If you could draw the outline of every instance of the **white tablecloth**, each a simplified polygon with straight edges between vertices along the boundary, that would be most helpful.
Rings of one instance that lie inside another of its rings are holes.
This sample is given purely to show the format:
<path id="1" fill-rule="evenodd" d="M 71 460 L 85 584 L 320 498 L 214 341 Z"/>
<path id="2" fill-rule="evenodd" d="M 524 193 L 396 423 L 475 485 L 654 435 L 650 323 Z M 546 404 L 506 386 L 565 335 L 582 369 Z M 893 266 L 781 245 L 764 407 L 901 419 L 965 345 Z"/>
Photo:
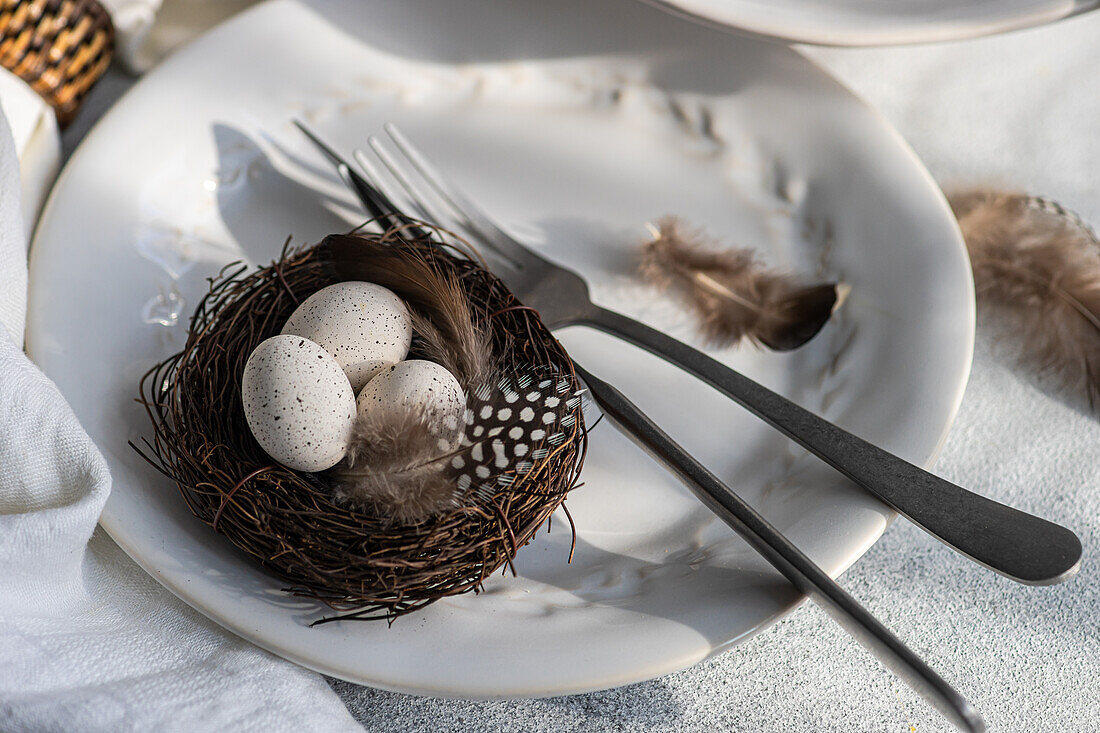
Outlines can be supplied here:
<path id="1" fill-rule="evenodd" d="M 1100 424 L 1079 400 L 1056 397 L 1000 354 L 980 324 L 973 372 L 960 413 L 935 470 L 953 481 L 1074 528 L 1085 544 L 1085 569 L 1066 585 L 1044 588 L 1022 587 L 963 560 L 903 521 L 897 523 L 842 579 L 842 584 L 968 697 L 996 731 L 1087 731 L 1100 719 L 1100 593 L 1095 562 L 1100 504 Z M 877 107 L 898 127 L 942 184 L 997 184 L 1048 195 L 1100 223 L 1100 200 L 1093 196 L 1100 146 L 1094 123 L 1100 118 L 1100 13 L 1040 29 L 964 43 L 883 50 L 804 49 Z M 487 730 L 560 731 L 910 731 L 949 731 L 947 724 L 812 605 L 805 605 L 773 628 L 697 667 L 653 681 L 602 693 L 547 700 L 477 703 L 416 698 L 330 681 L 331 686 L 366 730 L 455 731 Z M 303 685 L 296 689 L 323 711 L 330 705 L 326 688 Z M 115 73 L 93 95 L 93 108 L 124 84 Z M 97 535 L 92 544 L 92 558 L 120 553 L 107 538 Z M 186 622 L 207 635 L 208 625 L 191 616 Z M 98 699 L 94 686 L 83 703 L 91 709 Z M 163 595 L 150 590 L 153 611 Z M 79 128 L 67 136 L 66 149 L 81 132 Z M 304 726 L 324 725 L 322 716 Z"/>
<path id="2" fill-rule="evenodd" d="M 61 150 L 59 142 L 56 116 L 48 104 L 21 79 L 5 69 L 0 68 L 0 109 L 6 117 L 17 157 L 20 163 L 20 209 L 23 222 L 34 222 L 57 173 Z M 29 231 L 31 227 L 24 226 L 24 231 Z"/>

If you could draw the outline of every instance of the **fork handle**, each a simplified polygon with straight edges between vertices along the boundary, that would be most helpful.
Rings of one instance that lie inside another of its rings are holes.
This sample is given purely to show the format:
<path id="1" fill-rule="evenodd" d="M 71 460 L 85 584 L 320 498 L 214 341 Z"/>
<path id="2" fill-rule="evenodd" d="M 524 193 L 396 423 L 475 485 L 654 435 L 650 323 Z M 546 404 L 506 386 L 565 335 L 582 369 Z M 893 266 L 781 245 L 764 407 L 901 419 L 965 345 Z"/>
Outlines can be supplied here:
<path id="1" fill-rule="evenodd" d="M 1035 585 L 1058 583 L 1072 576 L 1080 567 L 1082 546 L 1076 535 L 1066 528 L 975 494 L 928 472 L 844 430 L 757 383 L 699 351 L 647 325 L 607 309 L 595 306 L 573 323 L 587 325 L 634 344 L 673 363 L 717 389 L 795 441 L 936 538 L 970 558 L 1014 580 Z"/>
<path id="2" fill-rule="evenodd" d="M 701 501 L 741 536 L 797 588 L 814 599 L 858 641 L 962 730 L 976 732 L 985 730 L 984 721 L 962 696 L 760 514 L 666 434 L 647 416 L 616 389 L 575 364 L 576 371 L 605 415 L 644 449 L 682 479 Z"/>

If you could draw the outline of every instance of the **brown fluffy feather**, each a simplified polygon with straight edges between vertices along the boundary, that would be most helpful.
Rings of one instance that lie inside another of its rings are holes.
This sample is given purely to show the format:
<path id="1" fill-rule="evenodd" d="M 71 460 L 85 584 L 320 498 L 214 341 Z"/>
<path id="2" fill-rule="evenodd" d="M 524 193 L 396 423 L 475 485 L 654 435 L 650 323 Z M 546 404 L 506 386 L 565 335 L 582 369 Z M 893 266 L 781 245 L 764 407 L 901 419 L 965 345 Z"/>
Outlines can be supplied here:
<path id="1" fill-rule="evenodd" d="M 331 471 L 337 483 L 336 498 L 366 510 L 373 515 L 398 524 L 419 524 L 434 515 L 455 507 L 457 499 L 454 477 L 447 471 L 446 460 L 453 446 L 457 445 L 460 431 L 457 426 L 449 430 L 440 426 L 437 418 L 423 404 L 399 410 L 372 412 L 357 418 L 348 452 L 343 462 Z"/>
<path id="2" fill-rule="evenodd" d="M 1055 379 L 1062 388 L 1084 394 L 1093 408 L 1100 398 L 1100 250 L 1091 231 L 1076 218 L 1055 205 L 1020 194 L 979 190 L 955 193 L 948 198 L 959 222 L 970 255 L 979 307 L 1000 309 L 1011 321 L 1011 331 L 1005 335 L 1015 341 L 1020 361 Z"/>
<path id="3" fill-rule="evenodd" d="M 643 246 L 640 273 L 647 281 L 662 289 L 671 289 L 686 301 L 699 318 L 701 332 L 709 343 L 723 346 L 735 344 L 743 338 L 777 351 L 791 350 L 804 344 L 820 331 L 829 318 L 837 302 L 836 284 L 801 285 L 794 277 L 770 271 L 757 261 L 753 251 L 746 249 L 718 249 L 700 232 L 687 230 L 676 218 L 666 217 L 659 221 L 657 235 Z"/>
<path id="4" fill-rule="evenodd" d="M 490 331 L 476 321 L 460 284 L 453 277 L 445 276 L 427 261 L 410 253 L 402 247 L 389 245 L 384 240 L 351 235 L 329 235 L 322 244 L 327 250 L 337 277 L 343 280 L 359 280 L 376 283 L 392 290 L 407 303 L 413 316 L 413 331 L 423 338 L 422 357 L 437 362 L 453 373 L 466 393 L 492 378 L 495 367 Z"/>

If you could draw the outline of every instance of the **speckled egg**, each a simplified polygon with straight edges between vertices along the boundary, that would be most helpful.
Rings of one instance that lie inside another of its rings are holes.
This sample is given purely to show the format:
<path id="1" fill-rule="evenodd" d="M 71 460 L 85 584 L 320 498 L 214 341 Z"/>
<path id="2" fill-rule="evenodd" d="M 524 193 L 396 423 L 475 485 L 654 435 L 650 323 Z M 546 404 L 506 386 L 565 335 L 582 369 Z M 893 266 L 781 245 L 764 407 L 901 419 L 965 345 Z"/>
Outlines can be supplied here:
<path id="1" fill-rule="evenodd" d="M 459 420 L 465 411 L 466 400 L 462 389 L 455 377 L 445 368 L 434 362 L 416 359 L 401 362 L 386 369 L 370 381 L 359 394 L 356 403 L 359 414 L 377 410 L 389 411 L 415 405 L 424 405 L 427 412 L 441 422 L 450 417 Z"/>
<path id="2" fill-rule="evenodd" d="M 317 343 L 332 355 L 343 369 L 356 393 L 373 377 L 385 368 L 402 360 L 408 354 L 412 337 L 411 319 L 405 303 L 390 290 L 373 283 L 357 281 L 346 281 L 323 288 L 306 299 L 292 314 L 282 329 L 282 333 L 302 336 Z"/>
<path id="3" fill-rule="evenodd" d="M 242 376 L 242 399 L 246 420 L 257 442 L 273 459 L 292 469 L 314 472 L 330 468 L 344 458 L 356 414 L 355 396 L 347 377 L 337 360 L 319 345 L 303 337 L 294 335 L 278 335 L 261 342 L 249 357 Z"/>

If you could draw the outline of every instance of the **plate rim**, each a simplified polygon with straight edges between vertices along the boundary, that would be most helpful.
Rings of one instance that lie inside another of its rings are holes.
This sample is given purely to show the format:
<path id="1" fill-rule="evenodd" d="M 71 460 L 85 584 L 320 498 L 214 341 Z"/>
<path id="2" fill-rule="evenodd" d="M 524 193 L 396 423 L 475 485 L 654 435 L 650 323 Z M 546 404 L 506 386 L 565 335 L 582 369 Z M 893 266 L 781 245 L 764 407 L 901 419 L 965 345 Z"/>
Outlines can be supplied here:
<path id="1" fill-rule="evenodd" d="M 698 0 L 639 0 L 671 14 L 724 32 L 751 36 L 779 42 L 838 48 L 859 48 L 909 46 L 922 44 L 968 40 L 1039 27 L 1065 20 L 1100 9 L 1100 0 L 1074 0 L 1074 5 L 1062 11 L 1043 13 L 1036 11 L 1031 15 L 1025 13 L 991 22 L 972 21 L 947 29 L 940 26 L 932 27 L 927 23 L 914 24 L 910 27 L 881 28 L 870 30 L 851 27 L 837 27 L 818 34 L 807 28 L 793 29 L 765 22 L 733 12 L 708 12 L 698 6 Z"/>

